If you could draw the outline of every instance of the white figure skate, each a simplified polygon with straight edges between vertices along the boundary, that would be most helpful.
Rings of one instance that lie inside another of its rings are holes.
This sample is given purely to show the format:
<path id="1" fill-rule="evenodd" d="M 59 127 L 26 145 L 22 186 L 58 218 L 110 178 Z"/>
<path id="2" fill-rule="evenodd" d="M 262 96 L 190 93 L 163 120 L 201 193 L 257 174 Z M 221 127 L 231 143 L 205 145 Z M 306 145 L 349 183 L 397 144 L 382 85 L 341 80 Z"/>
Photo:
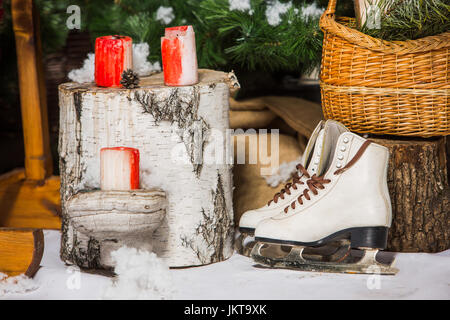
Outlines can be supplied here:
<path id="1" fill-rule="evenodd" d="M 345 132 L 339 138 L 327 171 L 323 176 L 314 175 L 306 182 L 307 188 L 279 214 L 259 223 L 255 231 L 256 244 L 251 253 L 251 257 L 258 263 L 266 266 L 297 269 L 307 271 L 357 273 L 395 274 L 398 270 L 392 267 L 393 257 L 383 257 L 384 252 L 377 255 L 379 249 L 386 249 L 388 230 L 391 224 L 391 205 L 387 185 L 388 149 L 364 139 L 353 133 Z"/>
<path id="2" fill-rule="evenodd" d="M 317 125 L 309 140 L 305 150 L 302 163 L 297 165 L 297 171 L 290 182 L 282 189 L 263 207 L 245 212 L 240 218 L 239 227 L 240 234 L 236 242 L 236 250 L 241 254 L 249 256 L 255 242 L 253 238 L 254 231 L 259 222 L 278 214 L 295 199 L 299 196 L 303 189 L 305 182 L 313 175 L 325 170 L 329 155 L 331 154 L 330 150 L 333 149 L 340 134 L 349 130 L 340 123 L 333 120 L 327 120 L 326 122 L 322 121 Z"/>

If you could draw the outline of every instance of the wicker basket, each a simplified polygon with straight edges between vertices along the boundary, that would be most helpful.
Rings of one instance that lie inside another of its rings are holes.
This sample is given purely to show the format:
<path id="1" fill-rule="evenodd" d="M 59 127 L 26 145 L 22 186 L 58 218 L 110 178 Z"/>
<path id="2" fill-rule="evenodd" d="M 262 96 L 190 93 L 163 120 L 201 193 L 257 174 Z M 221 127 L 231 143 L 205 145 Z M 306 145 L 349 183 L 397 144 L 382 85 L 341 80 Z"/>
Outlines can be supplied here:
<path id="1" fill-rule="evenodd" d="M 337 0 L 331 0 L 320 21 L 320 26 L 324 33 L 321 73 L 321 84 L 322 106 L 325 117 L 340 121 L 353 131 L 361 133 L 386 134 L 405 136 L 420 136 L 424 137 L 450 135 L 450 82 L 450 32 L 411 41 L 383 41 L 364 34 L 354 29 L 354 19 L 346 18 L 335 20 L 335 9 Z"/>

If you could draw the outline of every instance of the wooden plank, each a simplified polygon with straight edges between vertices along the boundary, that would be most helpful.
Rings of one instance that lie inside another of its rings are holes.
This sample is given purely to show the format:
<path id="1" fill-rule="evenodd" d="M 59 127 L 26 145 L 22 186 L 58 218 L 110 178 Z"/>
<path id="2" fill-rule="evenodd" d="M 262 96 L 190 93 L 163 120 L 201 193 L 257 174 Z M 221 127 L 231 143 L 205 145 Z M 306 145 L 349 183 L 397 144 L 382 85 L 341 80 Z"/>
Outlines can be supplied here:
<path id="1" fill-rule="evenodd" d="M 267 109 L 267 107 L 263 99 L 264 98 L 254 98 L 243 100 L 236 100 L 233 98 L 229 98 L 230 110 L 237 111 L 261 111 Z"/>
<path id="2" fill-rule="evenodd" d="M 320 104 L 299 98 L 291 97 L 268 96 L 263 98 L 265 103 L 268 108 L 280 117 L 290 126 L 303 136 L 309 138 L 319 121 L 323 119 L 322 110 Z"/>
<path id="3" fill-rule="evenodd" d="M 41 182 L 31 181 L 25 179 L 25 173 L 23 169 L 19 169 L 4 175 L 0 176 L 0 207 L 1 211 L 0 218 L 0 227 L 31 228 L 56 229 L 60 229 L 61 224 L 60 213 L 60 199 L 59 188 L 60 186 L 59 177 L 53 176 Z"/>
<path id="4" fill-rule="evenodd" d="M 25 167 L 27 179 L 34 180 L 42 180 L 48 177 L 52 174 L 52 162 L 50 150 L 47 109 L 44 84 L 41 48 L 38 25 L 38 16 L 32 0 L 13 0 L 11 6 L 13 25 L 16 43 L 21 106 L 25 148 Z"/>
<path id="5" fill-rule="evenodd" d="M 294 97 L 272 96 L 263 96 L 265 97 L 254 98 L 241 101 L 237 101 L 231 98 L 230 101 L 230 106 L 231 112 L 247 112 L 250 116 L 249 118 L 259 115 L 254 111 L 265 112 L 269 110 L 281 118 L 290 126 L 301 135 L 309 138 L 319 121 L 323 119 L 323 114 L 320 104 Z M 251 120 L 239 119 L 239 122 L 235 121 L 234 125 L 238 125 L 243 128 L 249 128 L 252 122 Z M 247 125 L 243 122 L 249 121 Z"/>
<path id="6" fill-rule="evenodd" d="M 39 268 L 44 249 L 44 236 L 42 230 L 38 229 L 18 229 L 0 228 L 0 272 L 7 274 L 9 276 L 24 274 L 29 277 L 33 277 Z"/>
<path id="7" fill-rule="evenodd" d="M 254 111 L 246 111 L 230 110 L 229 112 L 230 124 L 230 128 L 237 129 L 243 129 L 252 128 L 256 129 L 261 128 L 267 128 L 272 121 L 278 117 L 271 110 L 266 109 L 259 111 L 260 110 Z"/>

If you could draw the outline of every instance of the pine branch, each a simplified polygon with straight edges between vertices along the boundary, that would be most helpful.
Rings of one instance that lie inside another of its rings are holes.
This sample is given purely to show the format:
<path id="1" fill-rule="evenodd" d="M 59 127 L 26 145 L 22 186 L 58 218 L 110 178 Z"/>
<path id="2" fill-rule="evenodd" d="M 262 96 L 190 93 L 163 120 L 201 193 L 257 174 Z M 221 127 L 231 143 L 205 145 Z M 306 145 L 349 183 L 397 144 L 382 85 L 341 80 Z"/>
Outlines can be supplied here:
<path id="1" fill-rule="evenodd" d="M 197 53 L 199 67 L 229 70 L 238 66 L 245 70 L 254 70 L 258 69 L 270 71 L 283 70 L 295 71 L 316 66 L 320 63 L 322 40 L 322 34 L 318 26 L 318 17 L 306 18 L 302 16 L 302 8 L 307 4 L 316 3 L 326 4 L 329 0 L 277 0 L 284 4 L 292 2 L 292 6 L 288 11 L 280 15 L 281 22 L 277 25 L 269 25 L 265 10 L 276 0 L 250 0 L 252 12 L 247 11 L 231 10 L 229 0 L 154 0 L 150 1 L 132 0 L 60 0 L 54 3 L 46 0 L 36 0 L 40 5 L 42 19 L 44 48 L 57 48 L 63 45 L 67 36 L 67 30 L 65 23 L 67 16 L 66 9 L 69 4 L 77 4 L 81 7 L 82 29 L 89 31 L 93 41 L 98 36 L 113 34 L 121 34 L 131 36 L 135 42 L 147 42 L 150 47 L 150 62 L 160 61 L 160 38 L 164 33 L 164 28 L 170 26 L 192 24 L 196 33 Z M 157 19 L 156 12 L 160 6 L 173 8 L 175 18 L 167 25 Z M 347 7 L 353 0 L 340 0 L 340 7 Z"/>
<path id="2" fill-rule="evenodd" d="M 402 0 L 394 4 L 389 0 L 381 0 L 379 6 L 382 13 L 381 18 L 380 28 L 368 28 L 366 23 L 361 29 L 361 31 L 374 37 L 386 40 L 412 40 L 422 38 L 427 36 L 436 35 L 444 32 L 450 30 L 450 5 L 447 0 Z"/>

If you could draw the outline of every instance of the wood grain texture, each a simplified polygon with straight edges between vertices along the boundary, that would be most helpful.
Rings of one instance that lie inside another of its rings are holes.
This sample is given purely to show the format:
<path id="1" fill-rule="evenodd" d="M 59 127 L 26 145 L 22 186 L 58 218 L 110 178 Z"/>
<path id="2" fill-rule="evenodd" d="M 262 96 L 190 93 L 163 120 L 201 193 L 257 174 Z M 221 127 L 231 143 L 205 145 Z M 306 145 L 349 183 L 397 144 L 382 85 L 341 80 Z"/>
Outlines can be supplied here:
<path id="1" fill-rule="evenodd" d="M 269 124 L 278 116 L 269 110 L 267 108 L 266 110 L 256 111 L 252 110 L 246 111 L 244 110 L 240 111 L 234 110 L 230 110 L 229 114 L 230 120 L 230 127 L 234 129 L 244 129 L 251 128 L 255 129 L 262 128 L 268 128 Z"/>
<path id="2" fill-rule="evenodd" d="M 164 86 L 162 74 L 142 78 L 138 89 L 99 88 L 91 84 L 66 83 L 60 86 L 60 138 L 59 143 L 62 207 L 63 218 L 61 256 L 65 262 L 91 268 L 108 267 L 108 259 L 102 254 L 109 250 L 111 242 L 107 242 L 90 232 L 86 233 L 72 221 L 68 206 L 71 198 L 82 192 L 91 192 L 100 187 L 100 147 L 126 146 L 139 149 L 141 157 L 140 166 L 141 189 L 159 188 L 165 191 L 168 199 L 167 212 L 161 226 L 155 232 L 151 243 L 155 252 L 171 266 L 188 266 L 205 264 L 224 260 L 233 254 L 233 230 L 232 185 L 231 164 L 215 161 L 214 156 L 216 151 L 225 158 L 226 131 L 229 127 L 228 108 L 230 74 L 209 70 L 199 70 L 200 83 L 192 86 L 176 87 Z M 122 223 L 119 219 L 110 223 Z M 194 132 L 202 133 L 198 137 Z"/>
<path id="3" fill-rule="evenodd" d="M 262 96 L 257 98 L 253 98 L 242 100 L 235 100 L 234 98 L 230 98 L 229 100 L 230 108 L 231 111 L 261 111 L 267 109 L 267 107 Z"/>
<path id="4" fill-rule="evenodd" d="M 447 173 L 449 181 L 450 181 L 450 138 L 448 135 L 446 138 L 445 136 L 446 142 L 446 153 L 447 169 Z"/>
<path id="5" fill-rule="evenodd" d="M 290 126 L 300 134 L 306 137 L 310 137 L 310 136 L 319 122 L 323 117 L 322 111 L 320 105 L 316 103 L 302 99 L 293 97 L 284 97 L 268 96 L 263 98 L 269 109 L 280 117 Z"/>
<path id="6" fill-rule="evenodd" d="M 9 276 L 15 276 L 20 274 L 24 274 L 29 277 L 33 277 L 39 268 L 44 249 L 44 238 L 42 230 L 38 229 L 22 229 L 0 228 L 0 272 L 5 273 Z"/>
<path id="7" fill-rule="evenodd" d="M 269 123 L 273 118 L 273 114 L 281 118 L 292 128 L 300 134 L 308 138 L 312 133 L 319 121 L 323 119 L 323 116 L 320 104 L 315 103 L 310 101 L 294 97 L 270 96 L 255 98 L 239 101 L 230 98 L 230 108 L 234 118 L 231 124 L 233 128 L 245 128 L 251 128 L 252 123 L 259 125 L 263 123 Z M 241 114 L 249 119 L 237 119 Z"/>
<path id="8" fill-rule="evenodd" d="M 390 156 L 388 171 L 388 183 L 393 211 L 393 221 L 389 236 L 388 250 L 403 252 L 438 252 L 450 248 L 450 202 L 450 189 L 448 183 L 445 144 L 445 137 L 440 138 L 416 140 L 406 139 L 402 140 L 384 139 L 370 139 L 375 142 L 389 148 Z"/>
<path id="9" fill-rule="evenodd" d="M 1 210 L 0 217 L 0 227 L 25 228 L 60 229 L 61 225 L 61 220 L 60 215 L 61 211 L 60 202 L 60 182 L 58 177 L 52 176 L 41 182 L 26 179 L 24 169 L 18 169 L 0 176 L 0 206 Z"/>
<path id="10" fill-rule="evenodd" d="M 88 192 L 80 192 L 70 198 L 65 205 L 68 218 L 75 229 L 82 234 L 91 238 L 99 245 L 100 250 L 91 250 L 86 253 L 90 264 L 88 268 L 107 267 L 114 267 L 110 252 L 125 246 L 152 251 L 152 237 L 154 232 L 161 224 L 166 214 L 167 201 L 165 192 L 159 189 L 150 189 L 148 190 L 116 191 L 95 190 Z M 83 260 L 76 249 L 69 253 L 73 260 Z"/>
<path id="11" fill-rule="evenodd" d="M 38 13 L 32 0 L 13 0 L 11 6 L 14 34 L 15 34 L 19 81 L 21 107 L 24 137 L 25 151 L 25 167 L 27 179 L 32 180 L 43 180 L 52 174 L 52 160 L 50 151 L 48 121 L 44 78 L 43 77 L 42 52 L 39 31 Z"/>
<path id="12" fill-rule="evenodd" d="M 151 236 L 154 230 L 160 225 L 165 214 L 166 202 L 165 193 L 161 190 L 110 191 L 95 190 L 97 191 L 79 193 L 70 198 L 67 203 L 67 212 L 76 229 L 85 234 L 93 235 L 98 240 L 114 237 L 143 232 L 147 233 Z"/>

